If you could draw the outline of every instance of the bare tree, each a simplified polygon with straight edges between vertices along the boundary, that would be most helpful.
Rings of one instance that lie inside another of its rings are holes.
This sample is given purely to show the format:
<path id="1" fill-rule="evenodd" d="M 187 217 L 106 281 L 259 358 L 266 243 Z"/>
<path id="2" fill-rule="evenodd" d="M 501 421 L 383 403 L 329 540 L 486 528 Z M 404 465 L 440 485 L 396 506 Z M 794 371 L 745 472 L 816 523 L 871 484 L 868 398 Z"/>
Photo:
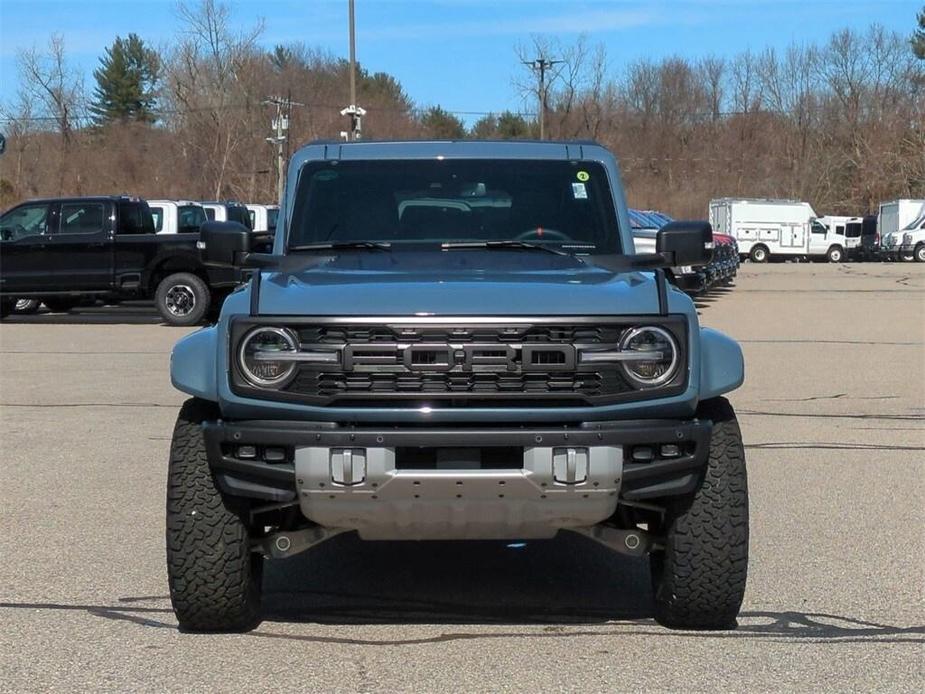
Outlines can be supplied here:
<path id="1" fill-rule="evenodd" d="M 64 40 L 59 34 L 51 35 L 46 52 L 40 52 L 36 47 L 18 52 L 18 59 L 20 78 L 20 87 L 24 100 L 29 102 L 33 107 L 34 112 L 54 123 L 61 136 L 65 147 L 69 146 L 74 128 L 85 100 L 83 81 L 80 73 L 70 67 L 66 61 Z"/>

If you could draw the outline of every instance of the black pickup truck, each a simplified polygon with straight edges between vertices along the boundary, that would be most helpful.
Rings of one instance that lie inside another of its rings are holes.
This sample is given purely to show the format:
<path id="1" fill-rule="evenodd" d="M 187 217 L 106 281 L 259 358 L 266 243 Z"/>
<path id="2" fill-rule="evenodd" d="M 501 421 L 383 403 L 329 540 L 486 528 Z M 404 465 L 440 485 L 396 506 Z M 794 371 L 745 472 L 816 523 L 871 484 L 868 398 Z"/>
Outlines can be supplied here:
<path id="1" fill-rule="evenodd" d="M 242 279 L 241 271 L 230 267 L 207 266 L 202 262 L 197 244 L 199 233 L 156 234 L 147 201 L 132 197 L 110 196 L 29 200 L 7 211 L 0 218 L 0 318 L 11 313 L 17 299 L 28 298 L 40 299 L 53 311 L 68 311 L 87 297 L 115 299 L 153 298 L 160 314 L 168 324 L 185 326 L 200 323 Z"/>

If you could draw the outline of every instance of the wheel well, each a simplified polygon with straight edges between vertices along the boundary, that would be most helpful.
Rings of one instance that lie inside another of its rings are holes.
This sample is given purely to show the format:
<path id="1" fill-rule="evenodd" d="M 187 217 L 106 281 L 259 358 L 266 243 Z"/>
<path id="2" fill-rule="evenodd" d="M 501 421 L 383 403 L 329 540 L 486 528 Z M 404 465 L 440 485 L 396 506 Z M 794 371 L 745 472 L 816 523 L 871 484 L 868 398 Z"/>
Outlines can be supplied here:
<path id="1" fill-rule="evenodd" d="M 185 272 L 193 274 L 199 277 L 208 287 L 209 281 L 208 276 L 205 270 L 204 266 L 195 264 L 184 258 L 168 258 L 157 265 L 151 270 L 147 285 L 149 293 L 153 295 L 161 281 L 170 275 L 181 272 Z"/>

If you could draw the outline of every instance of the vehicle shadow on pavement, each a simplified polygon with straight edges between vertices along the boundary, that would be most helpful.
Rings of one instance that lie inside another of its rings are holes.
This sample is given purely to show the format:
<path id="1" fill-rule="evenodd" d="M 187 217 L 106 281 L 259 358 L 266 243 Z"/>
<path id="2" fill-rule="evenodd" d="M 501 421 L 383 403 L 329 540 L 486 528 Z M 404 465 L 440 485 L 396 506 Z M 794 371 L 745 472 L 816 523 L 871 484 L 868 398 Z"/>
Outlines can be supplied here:
<path id="1" fill-rule="evenodd" d="M 273 621 L 306 621 L 337 624 L 433 623 L 524 624 L 538 623 L 577 624 L 652 617 L 653 608 L 647 560 L 623 557 L 587 539 L 563 532 L 555 540 L 522 542 L 362 542 L 353 534 L 338 536 L 306 553 L 281 562 L 270 562 L 264 571 L 264 618 Z"/>
<path id="2" fill-rule="evenodd" d="M 17 314 L 8 316 L 1 321 L 3 326 L 18 324 L 58 325 L 75 324 L 87 324 L 110 325 L 130 324 L 134 325 L 163 324 L 163 320 L 152 305 L 140 303 L 115 306 L 93 306 L 77 307 L 66 313 L 54 313 L 48 312 L 44 309 L 37 313 L 21 315 Z"/>
<path id="3" fill-rule="evenodd" d="M 580 636 L 630 637 L 636 635 L 684 638 L 743 638 L 820 643 L 925 643 L 925 626 L 895 626 L 847 616 L 805 611 L 742 611 L 736 631 L 680 632 L 659 627 L 652 618 L 652 599 L 647 561 L 620 556 L 582 537 L 562 532 L 556 540 L 525 543 L 475 542 L 362 542 L 353 535 L 341 535 L 295 558 L 268 562 L 265 569 L 263 623 L 247 637 L 366 646 L 402 646 L 465 640 L 516 638 L 566 638 Z M 122 597 L 112 605 L 0 602 L 0 610 L 56 611 L 74 613 L 156 629 L 176 630 L 167 595 Z M 425 633 L 397 639 L 339 635 L 310 628 L 331 625 L 420 625 Z M 480 631 L 474 627 L 510 627 Z"/>

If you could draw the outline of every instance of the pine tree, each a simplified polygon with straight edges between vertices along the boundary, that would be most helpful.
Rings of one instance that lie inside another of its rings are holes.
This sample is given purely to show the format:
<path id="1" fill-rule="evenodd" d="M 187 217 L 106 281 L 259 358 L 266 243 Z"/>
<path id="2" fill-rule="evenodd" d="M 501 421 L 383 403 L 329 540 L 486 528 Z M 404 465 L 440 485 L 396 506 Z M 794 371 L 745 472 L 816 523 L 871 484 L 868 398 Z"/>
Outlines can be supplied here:
<path id="1" fill-rule="evenodd" d="M 117 121 L 130 121 L 150 123 L 155 121 L 156 88 L 160 73 L 160 60 L 156 51 L 146 46 L 142 39 L 132 32 L 125 40 L 118 36 L 100 60 L 101 66 L 93 72 L 97 85 L 94 92 L 94 100 L 91 109 L 97 123 L 101 125 Z"/>
<path id="2" fill-rule="evenodd" d="M 454 115 L 446 111 L 441 106 L 434 106 L 427 110 L 421 118 L 421 123 L 429 136 L 438 139 L 463 139 L 466 135 L 465 127 L 462 121 Z"/>

